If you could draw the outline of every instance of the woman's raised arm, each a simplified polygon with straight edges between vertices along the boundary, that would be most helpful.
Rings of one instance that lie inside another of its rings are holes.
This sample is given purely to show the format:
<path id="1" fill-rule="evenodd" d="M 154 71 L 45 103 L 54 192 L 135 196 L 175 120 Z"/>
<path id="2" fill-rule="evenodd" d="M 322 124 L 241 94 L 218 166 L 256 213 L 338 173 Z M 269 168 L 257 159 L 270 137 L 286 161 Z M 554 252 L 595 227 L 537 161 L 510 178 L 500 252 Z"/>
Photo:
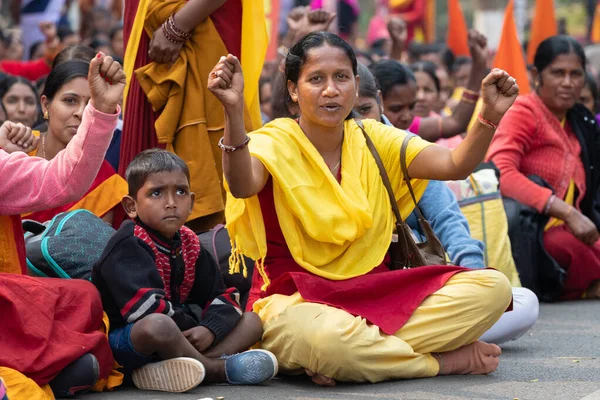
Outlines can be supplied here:
<path id="1" fill-rule="evenodd" d="M 225 112 L 225 131 L 221 142 L 224 153 L 222 159 L 223 171 L 231 193 L 235 198 L 248 198 L 259 193 L 265 185 L 269 176 L 268 172 L 260 161 L 250 155 L 247 145 L 250 139 L 246 134 L 243 115 L 244 109 L 244 100 L 243 96 L 244 84 L 242 69 L 239 60 L 234 56 L 230 54 L 226 57 L 222 57 L 217 65 L 213 68 L 208 79 L 208 88 L 223 104 Z"/>
<path id="2" fill-rule="evenodd" d="M 466 179 L 479 163 L 484 159 L 496 128 L 501 119 L 514 102 L 518 94 L 519 90 L 516 80 L 503 70 L 495 69 L 482 81 L 482 92 L 483 106 L 477 122 L 469 131 L 465 139 L 456 149 L 452 150 L 439 146 L 430 146 L 417 155 L 408 168 L 411 178 L 415 178 L 439 180 L 457 180 Z"/>
<path id="3" fill-rule="evenodd" d="M 0 215 L 9 215 L 52 208 L 80 198 L 87 190 L 94 180 L 102 162 L 117 122 L 119 112 L 118 105 L 125 83 L 125 75 L 120 65 L 111 58 L 100 54 L 91 61 L 88 82 L 92 98 L 84 112 L 78 132 L 65 149 L 50 161 L 18 152 L 8 154 L 4 151 L 0 151 L 0 173 L 3 178 L 0 187 Z M 7 122 L 0 129 L 0 146 L 11 146 L 9 138 L 12 124 Z"/>

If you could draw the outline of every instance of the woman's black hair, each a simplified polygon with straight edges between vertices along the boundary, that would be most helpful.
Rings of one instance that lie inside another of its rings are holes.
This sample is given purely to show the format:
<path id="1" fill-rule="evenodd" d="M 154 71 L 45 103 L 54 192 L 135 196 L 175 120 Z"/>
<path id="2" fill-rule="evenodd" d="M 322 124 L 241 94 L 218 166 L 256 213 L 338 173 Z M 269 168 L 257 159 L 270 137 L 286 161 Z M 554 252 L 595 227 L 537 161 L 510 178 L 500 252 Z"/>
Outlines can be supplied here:
<path id="1" fill-rule="evenodd" d="M 9 75 L 0 81 L 0 99 L 2 99 L 6 94 L 14 85 L 19 83 L 25 85 L 31 89 L 36 99 L 39 104 L 39 98 L 37 97 L 37 93 L 36 89 L 30 81 L 22 77 L 13 76 Z"/>
<path id="2" fill-rule="evenodd" d="M 285 97 L 285 105 L 292 103 L 292 100 L 287 89 L 287 82 L 290 81 L 297 85 L 301 70 L 306 60 L 308 53 L 311 49 L 320 47 L 327 44 L 332 47 L 336 47 L 344 51 L 348 57 L 352 65 L 353 74 L 358 76 L 357 61 L 356 56 L 351 46 L 339 36 L 329 32 L 320 31 L 310 33 L 301 39 L 291 48 L 290 48 L 285 61 L 285 80 L 286 84 Z M 352 111 L 348 118 L 354 117 Z"/>
<path id="3" fill-rule="evenodd" d="M 587 71 L 586 74 L 586 84 L 589 88 L 594 102 L 594 112 L 596 113 L 600 112 L 599 95 L 598 84 L 596 78 L 591 72 Z"/>
<path id="4" fill-rule="evenodd" d="M 54 59 L 52 67 L 53 69 L 60 64 L 73 60 L 83 61 L 88 63 L 95 57 L 96 53 L 91 47 L 83 45 L 72 45 L 63 49 Z"/>
<path id="5" fill-rule="evenodd" d="M 31 45 L 31 46 L 29 50 L 29 60 L 33 60 L 35 58 L 33 57 L 37 51 L 40 47 L 40 46 L 44 45 L 44 41 L 38 41 Z"/>
<path id="6" fill-rule="evenodd" d="M 155 148 L 146 150 L 140 153 L 134 158 L 126 169 L 125 178 L 128 184 L 129 190 L 129 195 L 135 199 L 139 191 L 146 182 L 149 176 L 156 173 L 178 171 L 183 172 L 190 183 L 190 173 L 187 164 L 178 156 L 168 151 L 161 149 Z"/>
<path id="7" fill-rule="evenodd" d="M 376 99 L 379 103 L 378 90 L 377 83 L 373 75 L 369 69 L 362 63 L 358 63 L 358 74 L 360 78 L 359 89 L 359 97 L 366 97 Z"/>
<path id="8" fill-rule="evenodd" d="M 57 28 L 57 35 L 59 39 L 61 42 L 67 37 L 75 34 L 75 32 L 67 25 L 59 25 Z"/>
<path id="9" fill-rule="evenodd" d="M 536 51 L 534 59 L 534 65 L 539 74 L 546 68 L 560 55 L 574 53 L 579 58 L 582 68 L 586 69 L 586 56 L 583 47 L 572 37 L 564 35 L 556 35 L 542 41 Z"/>
<path id="10" fill-rule="evenodd" d="M 82 77 L 87 79 L 89 67 L 89 63 L 78 60 L 71 60 L 58 65 L 51 71 L 47 78 L 42 95 L 47 97 L 51 101 L 60 89 L 71 80 Z"/>
<path id="11" fill-rule="evenodd" d="M 427 61 L 420 61 L 411 65 L 410 68 L 413 72 L 421 72 L 425 73 L 430 76 L 430 77 L 434 82 L 436 89 L 439 95 L 441 89 L 441 85 L 436 73 L 437 67 L 433 62 Z"/>
<path id="12" fill-rule="evenodd" d="M 6 114 L 4 104 L 2 99 L 6 94 L 14 85 L 19 83 L 24 85 L 28 87 L 33 91 L 34 97 L 36 101 L 37 117 L 39 119 L 41 115 L 41 106 L 37 91 L 33 84 L 28 80 L 22 77 L 8 75 L 0 80 L 0 102 Z"/>
<path id="13" fill-rule="evenodd" d="M 458 56 L 460 57 L 456 57 L 452 66 L 451 71 L 453 73 L 457 71 L 461 66 L 466 65 L 471 65 L 473 60 L 469 57 L 465 56 Z"/>
<path id="14" fill-rule="evenodd" d="M 411 82 L 416 83 L 416 78 L 410 69 L 406 66 L 394 60 L 381 60 L 371 66 L 371 71 L 377 82 L 378 86 L 382 93 L 383 98 L 387 97 L 387 95 L 392 88 L 397 85 L 405 85 L 411 83 Z"/>
<path id="15" fill-rule="evenodd" d="M 90 42 L 89 46 L 96 51 L 101 47 L 110 47 L 110 43 L 106 40 L 101 38 L 96 37 Z"/>

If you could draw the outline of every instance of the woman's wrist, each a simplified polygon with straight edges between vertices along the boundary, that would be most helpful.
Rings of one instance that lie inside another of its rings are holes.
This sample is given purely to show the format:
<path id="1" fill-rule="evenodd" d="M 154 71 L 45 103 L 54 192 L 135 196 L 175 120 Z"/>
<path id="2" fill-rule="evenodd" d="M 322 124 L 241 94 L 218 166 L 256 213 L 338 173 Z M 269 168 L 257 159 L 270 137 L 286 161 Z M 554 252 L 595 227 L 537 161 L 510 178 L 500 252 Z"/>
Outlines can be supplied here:
<path id="1" fill-rule="evenodd" d="M 90 101 L 91 106 L 96 110 L 101 112 L 105 114 L 112 115 L 118 114 L 118 110 L 119 110 L 118 104 L 109 104 L 102 102 L 96 101 L 92 98 Z"/>
<path id="2" fill-rule="evenodd" d="M 503 117 L 504 114 L 501 114 L 495 111 L 488 106 L 484 104 L 479 115 L 485 120 L 490 122 L 494 125 L 498 126 L 500 122 Z"/>
<path id="3" fill-rule="evenodd" d="M 177 13 L 173 13 L 169 18 L 172 22 L 172 26 L 173 26 L 180 31 L 185 34 L 189 34 L 191 37 L 191 32 L 197 27 L 195 26 L 187 26 L 185 22 L 180 17 L 178 11 Z"/>

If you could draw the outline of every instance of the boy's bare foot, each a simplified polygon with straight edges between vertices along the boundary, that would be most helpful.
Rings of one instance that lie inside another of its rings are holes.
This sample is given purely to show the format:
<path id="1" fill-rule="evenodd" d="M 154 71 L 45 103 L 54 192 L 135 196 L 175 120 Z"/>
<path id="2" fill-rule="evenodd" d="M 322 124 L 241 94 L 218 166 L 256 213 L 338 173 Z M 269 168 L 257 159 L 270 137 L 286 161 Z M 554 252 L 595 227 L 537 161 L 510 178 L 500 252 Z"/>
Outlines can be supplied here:
<path id="1" fill-rule="evenodd" d="M 325 375 L 315 373 L 307 369 L 305 369 L 306 374 L 311 377 L 313 382 L 318 385 L 328 387 L 332 387 L 336 385 L 336 381 L 334 379 L 324 376 Z"/>
<path id="2" fill-rule="evenodd" d="M 591 299 L 600 299 L 600 280 L 596 280 L 596 281 L 592 283 L 586 292 L 586 298 Z"/>
<path id="3" fill-rule="evenodd" d="M 481 341 L 477 341 L 473 343 L 452 351 L 443 353 L 438 353 L 436 357 L 440 363 L 440 368 L 439 375 L 458 375 L 467 374 L 484 375 L 495 371 L 499 364 L 499 357 L 501 353 L 501 348 L 494 344 L 489 344 Z"/>

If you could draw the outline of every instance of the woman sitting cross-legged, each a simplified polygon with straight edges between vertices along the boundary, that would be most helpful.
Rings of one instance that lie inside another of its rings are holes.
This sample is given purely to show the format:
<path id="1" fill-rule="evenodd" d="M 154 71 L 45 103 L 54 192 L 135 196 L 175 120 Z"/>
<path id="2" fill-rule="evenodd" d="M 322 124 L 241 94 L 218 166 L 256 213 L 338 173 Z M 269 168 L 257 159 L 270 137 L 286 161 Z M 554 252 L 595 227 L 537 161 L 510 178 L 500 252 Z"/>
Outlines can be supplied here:
<path id="1" fill-rule="evenodd" d="M 468 222 L 461 211 L 455 196 L 445 183 L 431 180 L 418 203 L 424 217 L 431 225 L 432 229 L 443 246 L 453 264 L 473 269 L 481 269 L 486 268 L 483 243 L 471 237 Z M 513 287 L 513 310 L 504 314 L 480 339 L 486 342 L 498 344 L 517 339 L 530 329 L 536 322 L 539 310 L 539 303 L 537 297 L 531 290 L 521 287 Z M 373 76 L 366 66 L 359 64 L 358 71 L 360 79 L 359 94 L 354 111 L 360 116 L 380 121 L 387 125 L 392 125 L 383 115 L 383 109 L 380 95 Z M 417 214 L 415 210 L 406 220 L 419 242 L 426 239 L 419 226 Z"/>
<path id="2" fill-rule="evenodd" d="M 88 82 L 88 73 L 89 63 L 78 60 L 71 60 L 56 65 L 47 78 L 41 100 L 44 113 L 44 117 L 47 121 L 47 130 L 41 134 L 37 149 L 29 154 L 51 160 L 66 147 L 76 134 L 81 123 L 85 108 L 91 98 L 91 94 Z M 126 217 L 121 205 L 121 200 L 128 192 L 127 182 L 118 175 L 108 162 L 104 160 L 94 181 L 83 197 L 58 207 L 21 215 L 23 218 L 43 222 L 50 220 L 59 213 L 79 209 L 86 209 L 117 228 Z"/>
<path id="3" fill-rule="evenodd" d="M 518 232 L 528 232 L 518 242 L 539 244 L 541 256 L 529 263 L 519 252 L 514 255 L 523 284 L 533 290 L 544 300 L 600 298 L 600 214 L 598 209 L 599 132 L 595 115 L 578 103 L 586 80 L 586 58 L 583 48 L 575 39 L 567 36 L 553 36 L 542 42 L 536 52 L 533 72 L 536 85 L 535 92 L 519 98 L 502 122 L 491 145 L 488 157 L 500 169 L 500 188 L 502 195 L 511 198 L 533 210 L 539 222 L 530 235 L 532 217 L 519 218 Z M 532 175 L 542 179 L 531 181 Z M 527 250 L 527 244 L 518 248 Z"/>
<path id="4" fill-rule="evenodd" d="M 511 288 L 507 278 L 495 270 L 472 270 L 450 266 L 434 266 L 390 271 L 387 254 L 395 224 L 389 198 L 372 155 L 367 148 L 364 135 L 351 115 L 358 92 L 357 60 L 351 47 L 336 35 L 318 31 L 305 36 L 287 53 L 285 69 L 289 100 L 298 104 L 300 119 L 277 119 L 247 137 L 243 122 L 243 75 L 238 59 L 231 55 L 221 58 L 209 77 L 209 88 L 224 105 L 226 116 L 223 164 L 228 193 L 226 216 L 234 247 L 233 271 L 240 267 L 234 260 L 243 254 L 257 260 L 248 307 L 262 318 L 264 329 L 261 346 L 277 355 L 282 372 L 310 374 L 315 383 L 332 386 L 336 381 L 375 382 L 388 379 L 428 377 L 440 374 L 488 374 L 498 367 L 500 348 L 476 340 L 501 317 L 511 302 Z M 408 170 L 419 198 L 427 186 L 427 179 L 464 179 L 484 157 L 497 124 L 518 94 L 518 85 L 505 71 L 495 70 L 482 82 L 484 105 L 479 122 L 454 152 L 413 137 L 407 149 Z M 407 133 L 368 119 L 363 124 L 382 159 L 393 186 L 397 203 L 405 218 L 414 208 L 400 170 L 400 146 Z"/>

